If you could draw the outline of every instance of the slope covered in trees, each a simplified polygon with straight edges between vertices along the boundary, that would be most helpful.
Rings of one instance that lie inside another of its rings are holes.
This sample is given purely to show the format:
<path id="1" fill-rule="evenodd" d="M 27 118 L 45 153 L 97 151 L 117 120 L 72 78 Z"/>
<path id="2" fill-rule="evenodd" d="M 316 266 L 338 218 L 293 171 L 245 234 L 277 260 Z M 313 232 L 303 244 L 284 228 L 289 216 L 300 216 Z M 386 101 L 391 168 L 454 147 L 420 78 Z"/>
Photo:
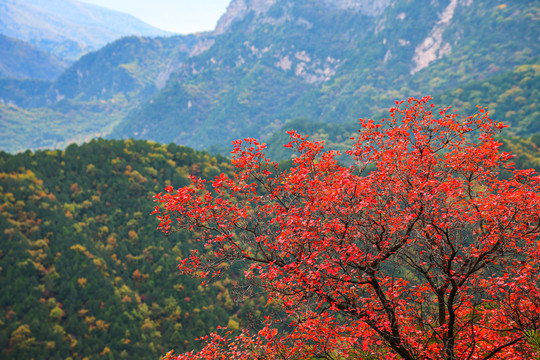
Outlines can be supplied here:
<path id="1" fill-rule="evenodd" d="M 153 210 L 152 196 L 165 186 L 187 184 L 189 173 L 212 179 L 219 173 L 231 171 L 229 160 L 174 145 L 162 145 L 141 141 L 113 141 L 97 140 L 81 146 L 71 145 L 64 151 L 29 151 L 16 155 L 0 153 L 0 340 L 0 359 L 53 359 L 80 358 L 155 359 L 173 347 L 186 350 L 196 346 L 193 339 L 207 333 L 218 325 L 238 327 L 244 311 L 231 301 L 230 285 L 236 281 L 234 277 L 227 276 L 215 285 L 203 288 L 195 280 L 178 277 L 178 258 L 188 254 L 190 249 L 197 244 L 185 233 L 177 233 L 167 237 L 155 233 L 157 223 L 147 215 Z M 244 305 L 243 310 L 253 312 L 261 305 L 258 300 Z"/>
<path id="2" fill-rule="evenodd" d="M 374 117 L 391 106 L 396 99 L 455 89 L 472 81 L 480 81 L 530 62 L 539 55 L 540 48 L 536 39 L 538 24 L 538 1 L 529 2 L 435 0 L 427 6 L 423 0 L 379 2 L 381 11 L 367 14 L 350 4 L 375 3 L 355 0 L 340 8 L 335 1 L 302 1 L 277 0 L 265 2 L 267 9 L 253 7 L 235 21 L 228 30 L 216 37 L 213 46 L 200 55 L 187 59 L 172 77 L 166 87 L 127 116 L 113 132 L 113 136 L 139 137 L 164 142 L 174 141 L 196 148 L 204 148 L 213 144 L 226 145 L 235 138 L 256 137 L 262 140 L 290 119 L 303 118 L 334 124 L 356 121 L 359 113 Z M 163 133 L 163 127 L 172 130 Z M 222 136 L 224 128 L 228 135 Z"/>
<path id="3" fill-rule="evenodd" d="M 81 142 L 110 133 L 113 127 L 139 102 L 149 97 L 164 85 L 174 66 L 184 59 L 199 40 L 199 36 L 178 36 L 166 38 L 141 38 L 132 36 L 120 39 L 97 51 L 84 56 L 65 71 L 54 81 L 0 79 L 0 115 L 4 120 L 1 125 L 3 135 L 0 139 L 0 148 L 13 152 L 42 148 L 64 147 L 73 142 Z"/>
<path id="4" fill-rule="evenodd" d="M 478 110 L 477 106 L 486 106 L 491 117 L 508 125 L 503 134 L 505 143 L 525 141 L 540 132 L 540 113 L 537 107 L 537 103 L 540 96 L 540 65 L 537 58 L 530 62 L 517 66 L 508 71 L 479 80 L 468 82 L 456 88 L 439 92 L 433 95 L 434 101 L 441 107 L 451 106 L 453 110 L 465 115 L 472 115 Z M 288 154 L 287 150 L 283 148 L 282 144 L 286 143 L 288 138 L 286 131 L 293 129 L 310 136 L 314 140 L 325 140 L 327 148 L 344 151 L 348 149 L 352 144 L 350 137 L 355 135 L 359 126 L 357 120 L 341 123 L 333 124 L 302 117 L 287 122 L 267 139 L 268 147 L 267 153 L 272 159 L 283 160 Z M 525 157 L 539 159 L 538 149 L 529 147 L 516 151 L 519 158 Z M 386 115 L 384 111 L 372 117 L 382 117 Z M 538 168 L 538 164 L 529 163 L 529 167 Z"/>
<path id="5" fill-rule="evenodd" d="M 510 135 L 529 136 L 540 132 L 540 110 L 537 105 L 540 95 L 540 59 L 536 58 L 531 62 L 515 67 L 510 71 L 481 80 L 471 82 L 450 90 L 445 91 L 435 96 L 438 103 L 446 104 L 463 113 L 473 114 L 476 110 L 476 105 L 487 106 L 492 117 L 510 126 L 505 133 Z"/>
<path id="6" fill-rule="evenodd" d="M 0 33 L 0 78 L 18 78 L 16 79 L 30 78 L 46 80 L 54 80 L 68 65 L 46 52 L 42 51 L 23 41 L 5 36 Z"/>

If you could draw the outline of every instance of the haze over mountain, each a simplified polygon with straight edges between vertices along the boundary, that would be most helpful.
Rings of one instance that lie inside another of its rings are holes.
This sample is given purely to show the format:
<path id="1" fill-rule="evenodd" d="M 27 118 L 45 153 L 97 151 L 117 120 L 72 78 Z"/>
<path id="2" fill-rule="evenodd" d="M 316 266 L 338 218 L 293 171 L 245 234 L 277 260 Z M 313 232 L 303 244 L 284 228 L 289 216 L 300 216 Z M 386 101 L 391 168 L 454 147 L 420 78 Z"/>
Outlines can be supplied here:
<path id="1" fill-rule="evenodd" d="M 163 36 L 171 33 L 153 27 L 130 15 L 110 10 L 97 6 L 73 0 L 0 0 L 0 34 L 23 40 L 47 52 L 69 60 L 75 60 L 85 53 L 96 50 L 110 42 L 124 36 L 134 35 L 141 36 Z"/>
<path id="2" fill-rule="evenodd" d="M 48 82 L 33 80 L 0 79 L 0 131 L 3 135 L 0 139 L 1 148 L 13 151 L 22 151 L 28 148 L 43 147 L 64 147 L 73 142 L 79 142 L 110 133 L 112 127 L 140 102 L 150 96 L 163 86 L 173 66 L 184 59 L 198 42 L 199 36 L 175 36 L 166 38 L 149 38 L 127 37 L 110 44 L 95 52 L 85 55 L 64 72 L 56 81 Z"/>
<path id="3" fill-rule="evenodd" d="M 18 39 L 11 38 L 0 34 L 0 77 L 21 79 L 26 78 L 30 78 L 48 80 L 52 80 L 59 76 L 62 71 L 66 69 L 67 64 L 46 52 L 38 49 L 30 44 Z"/>
<path id="4" fill-rule="evenodd" d="M 429 94 L 434 96 L 456 90 L 460 99 L 474 98 L 475 103 L 461 101 L 452 105 L 474 111 L 474 105 L 490 105 L 493 116 L 512 125 L 508 133 L 527 136 L 536 132 L 538 87 L 533 80 L 538 76 L 538 56 L 540 51 L 538 12 L 539 2 L 507 2 L 500 0 L 434 0 L 426 7 L 424 1 L 353 0 L 303 1 L 279 0 L 233 0 L 213 33 L 167 39 L 132 38 L 116 41 L 76 62 L 55 81 L 48 84 L 12 80 L 0 82 L 0 114 L 5 120 L 1 125 L 6 136 L 0 143 L 0 148 L 15 152 L 30 148 L 61 146 L 95 136 L 131 137 L 183 144 L 200 149 L 215 145 L 226 150 L 233 139 L 249 136 L 265 139 L 292 120 L 302 118 L 322 124 L 354 124 L 358 118 L 379 115 L 398 99 Z M 504 84 L 479 93 L 471 83 L 484 81 L 492 85 L 491 77 L 503 75 Z M 527 74 L 521 85 L 512 74 L 527 65 Z"/>

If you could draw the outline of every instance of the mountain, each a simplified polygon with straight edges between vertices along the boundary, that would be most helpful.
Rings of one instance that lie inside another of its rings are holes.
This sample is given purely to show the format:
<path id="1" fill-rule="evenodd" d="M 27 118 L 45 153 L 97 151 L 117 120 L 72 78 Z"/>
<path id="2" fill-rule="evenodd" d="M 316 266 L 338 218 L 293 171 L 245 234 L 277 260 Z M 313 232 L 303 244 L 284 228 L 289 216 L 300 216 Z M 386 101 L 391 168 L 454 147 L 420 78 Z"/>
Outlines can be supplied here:
<path id="1" fill-rule="evenodd" d="M 232 289 L 242 281 L 235 271 L 204 287 L 197 280 L 179 276 L 177 262 L 200 244 L 187 232 L 175 232 L 166 237 L 156 230 L 157 220 L 150 215 L 154 207 L 152 196 L 168 185 L 181 186 L 188 184 L 190 174 L 210 180 L 220 173 L 231 174 L 234 170 L 229 159 L 169 142 L 188 144 L 198 148 L 230 149 L 230 139 L 249 136 L 263 137 L 269 144 L 270 157 L 283 160 L 291 155 L 282 151 L 288 136 L 283 132 L 292 128 L 328 143 L 326 148 L 347 149 L 349 137 L 357 131 L 357 118 L 384 117 L 396 99 L 431 94 L 440 106 L 452 106 L 462 114 L 474 113 L 477 104 L 489 106 L 493 119 L 510 125 L 501 141 L 504 151 L 512 151 L 518 168 L 540 167 L 540 136 L 538 107 L 540 69 L 538 31 L 540 1 L 456 0 L 380 0 L 233 0 L 213 33 L 170 37 L 123 37 L 81 57 L 54 79 L 0 78 L 0 148 L 17 154 L 0 151 L 0 359 L 156 359 L 174 347 L 177 353 L 200 347 L 194 339 L 211 332 L 219 325 L 235 331 L 273 310 L 260 293 L 237 304 Z M 141 139 L 92 139 L 99 136 L 136 137 Z M 8 1 L 0 0 L 0 19 Z M 169 145 L 143 139 L 161 140 Z"/>
<path id="2" fill-rule="evenodd" d="M 540 44 L 538 38 L 540 1 L 464 0 L 432 0 L 429 7 L 421 0 L 305 0 L 233 0 L 213 33 L 180 37 L 151 39 L 131 37 L 117 41 L 82 58 L 50 84 L 27 81 L 0 80 L 0 129 L 6 136 L 0 138 L 0 148 L 14 152 L 29 148 L 58 147 L 97 136 L 148 139 L 165 143 L 174 142 L 200 149 L 210 148 L 227 152 L 231 140 L 244 137 L 257 137 L 269 142 L 273 133 L 297 119 L 305 119 L 315 124 L 354 129 L 357 118 L 379 116 L 397 100 L 431 94 L 441 106 L 453 105 L 466 113 L 476 106 L 498 104 L 492 113 L 513 125 L 509 134 L 526 137 L 537 131 L 538 114 L 534 107 L 538 99 L 535 70 L 539 66 Z M 522 95 L 510 96 L 514 88 L 521 88 Z M 528 70 L 520 72 L 524 64 Z"/>
<path id="3" fill-rule="evenodd" d="M 174 142 L 198 148 L 214 145 L 228 146 L 233 139 L 250 136 L 265 139 L 288 120 L 305 118 L 326 123 L 343 123 L 355 121 L 359 117 L 371 117 L 392 106 L 394 100 L 446 91 L 474 81 L 480 81 L 536 59 L 540 53 L 537 10 L 540 2 L 507 2 L 492 0 L 433 0 L 428 7 L 421 0 L 383 1 L 353 0 L 349 1 L 234 0 L 217 26 L 215 42 L 208 50 L 183 62 L 164 88 L 122 120 L 110 136 L 144 138 L 162 142 Z"/>
<path id="4" fill-rule="evenodd" d="M 13 78 L 17 79 L 30 78 L 46 80 L 53 80 L 66 68 L 66 64 L 45 52 L 40 50 L 29 44 L 23 41 L 5 36 L 0 34 L 0 78 Z"/>
<path id="5" fill-rule="evenodd" d="M 78 59 L 83 54 L 96 50 L 110 42 L 124 36 L 134 35 L 141 36 L 163 36 L 171 33 L 153 27 L 127 14 L 110 10 L 97 6 L 73 0 L 0 0 L 0 34 L 26 41 L 40 49 L 61 58 L 73 61 Z"/>
<path id="6" fill-rule="evenodd" d="M 0 79 L 0 130 L 3 135 L 0 139 L 0 148 L 16 152 L 31 148 L 35 148 L 66 146 L 70 143 L 86 141 L 110 133 L 112 127 L 140 102 L 146 99 L 163 87 L 173 69 L 194 51 L 204 39 L 204 35 L 190 35 L 159 38 L 126 37 L 109 44 L 98 51 L 85 55 L 66 70 L 54 81 Z"/>

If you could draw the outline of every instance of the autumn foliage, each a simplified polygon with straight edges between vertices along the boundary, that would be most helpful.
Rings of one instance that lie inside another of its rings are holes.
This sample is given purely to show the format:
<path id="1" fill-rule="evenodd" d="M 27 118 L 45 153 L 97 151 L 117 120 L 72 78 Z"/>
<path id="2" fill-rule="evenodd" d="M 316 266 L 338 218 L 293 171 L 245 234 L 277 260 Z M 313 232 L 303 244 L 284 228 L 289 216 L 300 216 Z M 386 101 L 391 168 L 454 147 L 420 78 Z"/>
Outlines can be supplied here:
<path id="1" fill-rule="evenodd" d="M 200 352 L 181 355 L 167 354 L 168 359 L 475 359 L 529 359 L 539 356 L 533 340 L 540 328 L 539 237 L 539 175 L 532 170 L 514 170 L 510 161 L 512 154 L 499 152 L 500 143 L 493 138 L 505 125 L 493 122 L 482 107 L 473 116 L 461 117 L 449 109 L 435 110 L 427 97 L 396 103 L 388 118 L 380 121 L 360 120 L 361 128 L 352 150 L 347 152 L 355 166 L 343 166 L 336 160 L 337 152 L 323 152 L 323 143 L 311 141 L 291 130 L 289 147 L 296 152 L 292 167 L 285 172 L 262 154 L 265 146 L 252 138 L 234 142 L 233 163 L 236 168 L 235 177 L 219 176 L 211 183 L 194 177 L 190 186 L 177 189 L 169 187 L 155 198 L 158 203 L 155 212 L 160 220 L 160 229 L 166 233 L 180 229 L 193 230 L 205 245 L 203 254 L 195 251 L 180 263 L 180 268 L 186 273 L 210 279 L 221 272 L 225 264 L 243 262 L 247 287 L 257 286 L 267 291 L 269 304 L 282 306 L 284 317 L 268 317 L 258 330 L 245 330 L 235 337 L 226 328 L 209 336 L 206 345 Z"/>

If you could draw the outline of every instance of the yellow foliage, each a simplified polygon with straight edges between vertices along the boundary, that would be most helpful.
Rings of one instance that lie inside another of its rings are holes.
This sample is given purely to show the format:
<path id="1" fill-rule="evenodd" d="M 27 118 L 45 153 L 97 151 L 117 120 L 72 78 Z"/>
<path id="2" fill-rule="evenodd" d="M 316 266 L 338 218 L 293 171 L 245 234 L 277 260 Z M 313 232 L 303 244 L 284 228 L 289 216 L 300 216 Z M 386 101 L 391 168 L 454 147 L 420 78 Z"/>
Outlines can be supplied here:
<path id="1" fill-rule="evenodd" d="M 79 244 L 75 244 L 70 247 L 71 250 L 77 251 L 85 253 L 88 250 L 85 247 Z"/>
<path id="2" fill-rule="evenodd" d="M 106 345 L 105 347 L 101 353 L 100 352 L 100 356 L 104 356 L 110 354 L 111 352 L 110 347 L 109 349 Z"/>
<path id="3" fill-rule="evenodd" d="M 87 279 L 85 278 L 78 278 L 77 283 L 78 281 L 78 285 L 82 288 L 85 288 L 87 284 Z"/>
<path id="4" fill-rule="evenodd" d="M 106 331 L 108 329 L 109 325 L 109 324 L 102 320 L 97 320 L 95 323 L 96 328 L 99 330 Z"/>
<path id="5" fill-rule="evenodd" d="M 57 306 L 50 311 L 49 315 L 51 319 L 58 321 L 64 316 L 64 312 L 61 308 Z"/>
<path id="6" fill-rule="evenodd" d="M 134 241 L 138 240 L 138 236 L 136 232 L 134 230 L 130 230 L 128 234 L 129 234 L 129 239 L 133 241 Z"/>
<path id="7" fill-rule="evenodd" d="M 239 330 L 240 326 L 239 322 L 234 320 L 233 318 L 230 318 L 227 325 L 228 329 L 235 331 Z"/>
<path id="8" fill-rule="evenodd" d="M 141 327 L 142 330 L 144 331 L 148 331 L 153 329 L 154 328 L 154 324 L 151 320 L 147 319 Z"/>
<path id="9" fill-rule="evenodd" d="M 30 326 L 25 324 L 19 326 L 16 330 L 13 331 L 9 340 L 9 346 L 20 349 L 26 349 L 32 346 L 35 342 L 35 338 L 31 337 L 31 333 Z"/>
<path id="10" fill-rule="evenodd" d="M 96 319 L 94 316 L 86 316 L 84 319 L 85 324 L 89 325 L 89 326 L 94 324 Z"/>
<path id="11" fill-rule="evenodd" d="M 94 258 L 93 261 L 97 268 L 103 271 L 107 270 L 107 266 L 105 262 L 102 258 Z"/>

